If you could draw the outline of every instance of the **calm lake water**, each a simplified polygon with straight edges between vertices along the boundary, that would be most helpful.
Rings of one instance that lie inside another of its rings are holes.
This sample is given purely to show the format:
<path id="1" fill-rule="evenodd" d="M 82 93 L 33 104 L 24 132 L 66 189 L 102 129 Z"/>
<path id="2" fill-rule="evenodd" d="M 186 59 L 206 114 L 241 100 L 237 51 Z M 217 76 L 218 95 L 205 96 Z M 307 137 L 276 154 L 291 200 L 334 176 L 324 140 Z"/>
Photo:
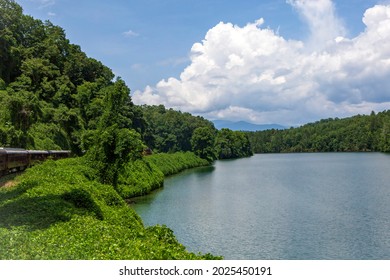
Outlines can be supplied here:
<path id="1" fill-rule="evenodd" d="M 390 155 L 378 153 L 315 153 L 311 154 L 263 154 L 243 159 L 216 162 L 213 167 L 197 168 L 166 179 L 164 188 L 144 197 L 137 199 L 133 207 L 147 225 L 164 224 L 173 230 L 177 238 L 189 251 L 222 255 L 226 259 L 364 259 L 390 259 Z"/>

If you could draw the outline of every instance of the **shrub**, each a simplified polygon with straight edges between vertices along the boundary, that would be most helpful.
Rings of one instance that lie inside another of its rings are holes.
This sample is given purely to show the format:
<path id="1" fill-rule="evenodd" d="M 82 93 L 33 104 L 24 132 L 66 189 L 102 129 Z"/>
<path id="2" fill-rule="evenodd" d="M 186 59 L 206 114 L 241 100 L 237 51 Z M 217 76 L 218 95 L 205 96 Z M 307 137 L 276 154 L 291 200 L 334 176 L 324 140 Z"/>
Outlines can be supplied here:
<path id="1" fill-rule="evenodd" d="M 141 219 L 125 202 L 118 194 L 113 186 L 102 184 L 97 181 L 96 170 L 86 165 L 84 158 L 71 158 L 57 161 L 48 161 L 29 169 L 17 179 L 18 184 L 9 188 L 0 188 L 0 259 L 76 259 L 81 260 L 100 259 L 209 259 L 211 255 L 200 255 L 188 252 L 183 245 L 178 242 L 172 232 L 164 226 L 144 227 Z M 129 170 L 137 170 L 144 172 L 150 167 L 151 172 L 155 172 L 157 168 L 145 161 L 140 161 L 132 167 L 128 166 Z"/>

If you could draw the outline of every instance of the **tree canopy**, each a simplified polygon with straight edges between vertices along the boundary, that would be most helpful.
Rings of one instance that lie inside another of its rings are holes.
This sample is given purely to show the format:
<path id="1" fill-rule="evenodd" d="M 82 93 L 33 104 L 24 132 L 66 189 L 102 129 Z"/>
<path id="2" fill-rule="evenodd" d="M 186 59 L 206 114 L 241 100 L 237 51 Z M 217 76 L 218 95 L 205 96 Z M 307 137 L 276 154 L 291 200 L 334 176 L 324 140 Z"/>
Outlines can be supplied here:
<path id="1" fill-rule="evenodd" d="M 369 115 L 359 115 L 352 117 L 341 119 L 324 119 L 314 123 L 307 124 L 297 128 L 292 128 L 284 130 L 270 130 L 255 132 L 247 132 L 254 152 L 259 153 L 299 152 L 332 152 L 377 151 L 390 152 L 390 111 L 385 111 L 377 114 L 373 112 Z"/>
<path id="2" fill-rule="evenodd" d="M 202 158 L 212 161 L 220 155 L 224 158 L 248 155 L 247 153 L 238 151 L 240 145 L 236 140 L 245 136 L 231 135 L 224 132 L 220 135 L 211 122 L 203 118 L 160 106 L 135 106 L 131 99 L 130 90 L 123 80 L 118 78 L 114 81 L 115 74 L 109 68 L 93 58 L 88 57 L 82 50 L 80 46 L 72 44 L 67 38 L 64 30 L 48 21 L 44 22 L 23 14 L 22 8 L 14 0 L 0 0 L 0 146 L 34 149 L 70 149 L 77 155 L 87 154 L 101 172 L 102 181 L 114 184 L 123 163 L 140 157 L 144 148 L 148 147 L 155 152 L 193 151 Z M 230 138 L 224 145 L 231 145 L 232 154 L 222 154 L 215 142 L 226 136 Z"/>

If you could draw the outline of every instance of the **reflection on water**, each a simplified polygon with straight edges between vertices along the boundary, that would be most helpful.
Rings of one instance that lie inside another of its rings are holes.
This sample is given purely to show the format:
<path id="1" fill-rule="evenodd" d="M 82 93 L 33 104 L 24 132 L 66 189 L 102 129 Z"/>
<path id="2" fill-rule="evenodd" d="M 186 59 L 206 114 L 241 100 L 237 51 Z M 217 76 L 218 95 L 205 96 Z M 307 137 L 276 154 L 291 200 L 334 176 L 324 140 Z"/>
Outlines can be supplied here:
<path id="1" fill-rule="evenodd" d="M 180 242 L 186 246 L 190 251 L 222 255 L 227 259 L 390 259 L 390 240 L 389 236 L 390 222 L 390 155 L 375 153 L 321 153 L 319 154 L 277 154 L 257 155 L 250 158 L 228 161 L 217 161 L 213 167 L 197 168 L 166 179 L 164 188 L 156 191 L 150 195 L 136 199 L 136 204 L 132 205 L 147 225 L 164 224 L 173 229 Z"/>

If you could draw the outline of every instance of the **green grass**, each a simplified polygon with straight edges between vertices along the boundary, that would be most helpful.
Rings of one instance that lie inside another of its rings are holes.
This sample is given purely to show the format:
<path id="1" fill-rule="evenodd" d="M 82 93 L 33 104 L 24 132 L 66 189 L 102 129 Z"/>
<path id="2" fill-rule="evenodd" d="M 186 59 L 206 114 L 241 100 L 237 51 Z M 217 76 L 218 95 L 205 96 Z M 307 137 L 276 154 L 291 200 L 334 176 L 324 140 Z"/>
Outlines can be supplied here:
<path id="1" fill-rule="evenodd" d="M 189 252 L 176 239 L 172 231 L 164 226 L 145 227 L 139 216 L 128 206 L 124 200 L 112 186 L 98 183 L 95 171 L 84 163 L 82 158 L 74 158 L 57 161 L 49 161 L 29 169 L 17 179 L 17 185 L 5 188 L 0 188 L 0 259 L 69 259 L 73 260 L 108 259 L 207 259 L 215 258 L 208 254 L 202 255 Z M 144 162 L 134 168 L 140 171 L 149 166 Z"/>
<path id="2" fill-rule="evenodd" d="M 153 190 L 163 186 L 164 177 L 176 174 L 186 169 L 196 167 L 210 165 L 206 160 L 201 159 L 191 152 L 179 152 L 172 154 L 157 154 L 145 157 L 144 158 L 133 163 L 128 164 L 125 168 L 125 171 L 119 177 L 117 189 L 118 193 L 124 198 L 129 198 L 144 195 L 151 192 Z"/>
<path id="3" fill-rule="evenodd" d="M 150 163 L 155 165 L 159 169 L 163 172 L 164 176 L 169 176 L 190 168 L 210 165 L 209 161 L 197 157 L 194 153 L 190 152 L 178 152 L 173 154 L 156 154 L 151 156 L 145 157 L 145 160 Z"/>
<path id="4" fill-rule="evenodd" d="M 162 187 L 164 179 L 164 174 L 153 164 L 143 159 L 136 161 L 132 163 L 127 164 L 123 173 L 119 177 L 117 189 L 118 193 L 124 198 L 129 198 L 144 195 L 151 192 L 153 190 Z"/>

